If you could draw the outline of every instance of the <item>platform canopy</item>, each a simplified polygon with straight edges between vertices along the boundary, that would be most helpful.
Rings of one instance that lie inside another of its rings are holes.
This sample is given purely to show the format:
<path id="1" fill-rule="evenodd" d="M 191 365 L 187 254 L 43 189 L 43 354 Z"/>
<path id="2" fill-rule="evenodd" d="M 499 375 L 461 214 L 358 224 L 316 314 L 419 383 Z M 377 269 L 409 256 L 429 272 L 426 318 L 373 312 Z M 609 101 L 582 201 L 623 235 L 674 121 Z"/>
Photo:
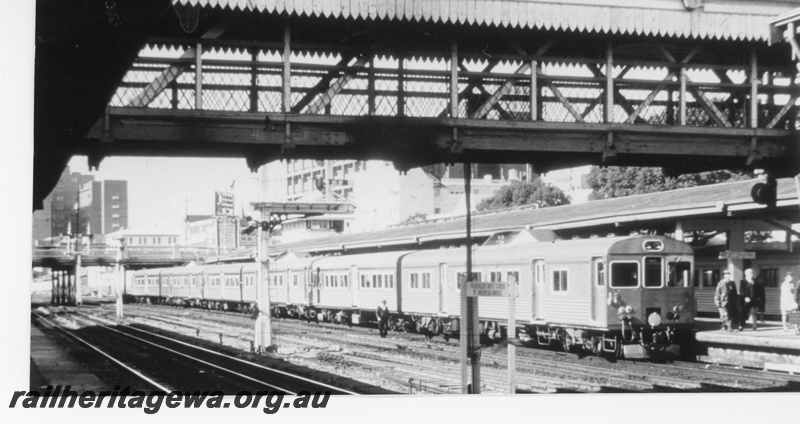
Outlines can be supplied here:
<path id="1" fill-rule="evenodd" d="M 774 17 L 800 5 L 796 0 L 735 1 L 711 0 L 400 0 L 172 0 L 177 4 L 238 10 L 253 10 L 299 16 L 375 20 L 397 20 L 422 22 L 487 25 L 499 27 L 575 31 L 637 35 L 763 41 L 769 38 L 769 24 Z"/>

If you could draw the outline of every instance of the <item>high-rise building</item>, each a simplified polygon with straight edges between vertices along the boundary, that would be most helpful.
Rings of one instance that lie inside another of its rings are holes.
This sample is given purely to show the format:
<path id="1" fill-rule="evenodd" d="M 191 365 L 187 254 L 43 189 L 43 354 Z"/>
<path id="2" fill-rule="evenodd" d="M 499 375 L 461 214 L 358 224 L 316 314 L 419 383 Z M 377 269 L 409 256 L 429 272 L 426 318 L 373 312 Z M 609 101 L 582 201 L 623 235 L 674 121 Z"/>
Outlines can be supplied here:
<path id="1" fill-rule="evenodd" d="M 412 169 L 401 175 L 390 162 L 342 160 L 330 161 L 292 160 L 270 163 L 261 168 L 262 188 L 261 197 L 267 201 L 280 202 L 324 202 L 347 201 L 355 206 L 354 218 L 342 223 L 329 223 L 333 229 L 333 224 L 338 224 L 344 232 L 377 229 L 404 222 L 410 219 L 466 213 L 463 165 L 435 165 Z M 482 200 L 495 194 L 502 186 L 515 179 L 525 180 L 531 171 L 528 165 L 488 164 L 472 164 L 472 209 Z"/>
<path id="2" fill-rule="evenodd" d="M 49 240 L 69 233 L 76 234 L 105 234 L 128 227 L 128 208 L 127 181 L 95 181 L 94 176 L 70 172 L 70 167 L 66 167 L 54 189 L 44 201 L 44 209 L 33 213 L 32 240 L 36 243 L 45 243 Z"/>
<path id="3" fill-rule="evenodd" d="M 92 233 L 105 234 L 117 231 L 124 228 L 128 228 L 128 212 L 127 181 L 109 180 L 105 181 L 94 181 L 84 184 L 81 188 L 80 204 L 82 219 L 90 222 Z M 81 228 L 80 232 L 86 232 L 86 228 Z"/>

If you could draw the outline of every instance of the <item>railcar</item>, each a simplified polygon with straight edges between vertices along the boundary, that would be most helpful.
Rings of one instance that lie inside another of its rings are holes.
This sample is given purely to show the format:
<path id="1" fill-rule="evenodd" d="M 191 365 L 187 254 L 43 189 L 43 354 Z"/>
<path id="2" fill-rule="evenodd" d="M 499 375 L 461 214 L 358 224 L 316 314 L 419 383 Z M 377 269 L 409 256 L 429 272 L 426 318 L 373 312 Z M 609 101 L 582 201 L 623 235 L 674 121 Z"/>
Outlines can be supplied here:
<path id="1" fill-rule="evenodd" d="M 690 245 L 662 236 L 637 236 L 572 240 L 559 240 L 549 231 L 514 230 L 497 233 L 479 247 L 474 247 L 471 280 L 486 282 L 513 282 L 516 312 L 514 333 L 522 340 L 539 345 L 557 344 L 568 350 L 587 349 L 595 353 L 629 357 L 639 357 L 678 352 L 680 333 L 691 330 L 696 312 L 692 277 L 693 253 Z M 464 247 L 447 249 L 388 252 L 320 257 L 303 257 L 291 254 L 268 264 L 261 285 L 269 290 L 272 313 L 278 316 L 302 317 L 311 320 L 356 324 L 375 320 L 375 309 L 384 299 L 392 313 L 391 327 L 396 330 L 421 332 L 429 336 L 457 337 L 460 329 L 461 286 L 467 279 Z M 137 271 L 133 277 L 133 295 L 148 300 L 200 297 L 190 303 L 223 309 L 251 310 L 256 300 L 257 264 L 235 264 L 160 270 Z M 500 339 L 509 333 L 507 318 L 508 298 L 481 297 L 479 301 L 480 332 L 487 339 Z"/>
<path id="2" fill-rule="evenodd" d="M 664 237 L 623 237 L 558 241 L 546 232 L 510 231 L 494 235 L 473 253 L 473 280 L 488 282 L 515 282 L 515 319 L 517 336 L 533 344 L 559 344 L 567 350 L 585 348 L 599 354 L 608 353 L 620 356 L 639 357 L 668 352 L 678 354 L 679 347 L 675 341 L 693 326 L 695 311 L 693 288 L 690 282 L 693 257 L 689 245 Z M 460 325 L 460 285 L 466 278 L 465 248 L 430 252 L 416 252 L 404 258 L 402 266 L 403 313 L 411 316 L 419 331 L 448 337 L 457 336 Z M 481 332 L 485 337 L 498 338 L 507 334 L 507 298 L 482 297 L 479 301 Z"/>

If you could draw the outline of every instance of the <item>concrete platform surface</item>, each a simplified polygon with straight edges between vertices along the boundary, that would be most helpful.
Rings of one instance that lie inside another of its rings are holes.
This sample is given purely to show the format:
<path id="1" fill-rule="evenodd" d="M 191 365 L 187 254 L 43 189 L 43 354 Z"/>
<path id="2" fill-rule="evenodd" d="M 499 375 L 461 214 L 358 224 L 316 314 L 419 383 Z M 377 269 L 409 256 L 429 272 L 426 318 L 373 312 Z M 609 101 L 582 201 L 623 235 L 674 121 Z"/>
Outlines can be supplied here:
<path id="1" fill-rule="evenodd" d="M 696 323 L 697 328 L 696 341 L 703 343 L 732 344 L 758 347 L 797 350 L 800 355 L 800 336 L 796 333 L 794 325 L 790 325 L 790 331 L 785 331 L 780 321 L 767 321 L 763 324 L 759 322 L 757 330 L 753 330 L 749 321 L 741 331 L 729 332 L 721 330 L 721 324 L 719 319 L 697 318 Z"/>
<path id="2" fill-rule="evenodd" d="M 92 391 L 97 392 L 105 390 L 111 390 L 111 386 L 105 383 L 70 354 L 66 351 L 64 347 L 51 337 L 43 333 L 39 328 L 31 326 L 31 347 L 30 351 L 31 367 L 31 377 L 30 382 L 31 390 L 40 390 L 49 385 L 55 386 L 60 385 L 64 386 L 69 385 L 76 391 Z"/>

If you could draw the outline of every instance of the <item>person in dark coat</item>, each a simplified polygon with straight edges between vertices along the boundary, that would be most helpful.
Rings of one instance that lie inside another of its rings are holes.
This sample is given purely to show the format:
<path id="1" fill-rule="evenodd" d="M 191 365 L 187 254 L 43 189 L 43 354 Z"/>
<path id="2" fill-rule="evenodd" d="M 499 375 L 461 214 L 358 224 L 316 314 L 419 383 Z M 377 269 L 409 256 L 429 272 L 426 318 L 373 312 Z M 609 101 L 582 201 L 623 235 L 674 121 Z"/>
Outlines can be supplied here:
<path id="1" fill-rule="evenodd" d="M 715 305 L 719 308 L 720 316 L 722 323 L 722 329 L 730 332 L 734 331 L 734 321 L 737 315 L 737 292 L 735 282 L 731 279 L 731 275 L 730 271 L 726 269 L 723 273 L 723 278 L 718 282 L 714 297 Z"/>
<path id="2" fill-rule="evenodd" d="M 749 316 L 752 322 L 752 328 L 755 332 L 757 330 L 756 311 L 753 305 L 753 291 L 755 283 L 753 276 L 753 270 L 749 268 L 744 271 L 745 278 L 740 281 L 739 288 L 739 306 L 740 306 L 739 325 L 740 331 Z"/>
<path id="3" fill-rule="evenodd" d="M 383 300 L 377 309 L 376 314 L 378 319 L 379 329 L 380 334 L 383 339 L 388 335 L 388 324 L 390 316 L 386 300 Z"/>
<path id="4" fill-rule="evenodd" d="M 751 303 L 753 310 L 759 321 L 763 324 L 765 324 L 764 319 L 764 314 L 766 301 L 765 280 L 763 276 L 760 275 L 755 278 L 754 284 L 751 291 Z"/>

